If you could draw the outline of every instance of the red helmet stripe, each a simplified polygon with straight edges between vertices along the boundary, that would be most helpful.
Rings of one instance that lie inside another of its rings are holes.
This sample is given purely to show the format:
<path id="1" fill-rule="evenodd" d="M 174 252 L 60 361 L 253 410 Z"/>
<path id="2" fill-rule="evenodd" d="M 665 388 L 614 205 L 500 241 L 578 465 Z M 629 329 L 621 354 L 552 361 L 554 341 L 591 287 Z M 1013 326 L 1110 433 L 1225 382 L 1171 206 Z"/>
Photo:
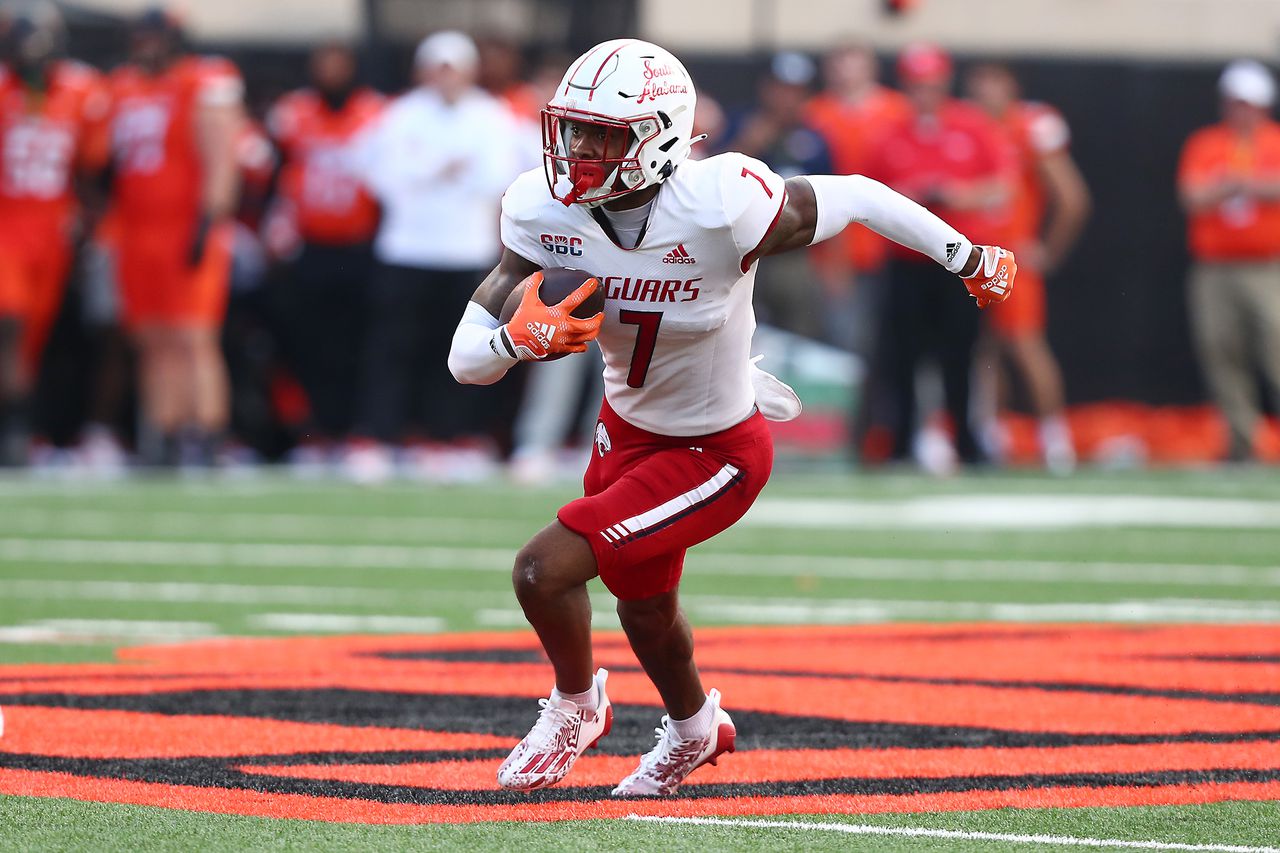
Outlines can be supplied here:
<path id="1" fill-rule="evenodd" d="M 566 85 L 562 95 L 567 95 L 569 91 L 569 87 L 577 72 L 586 61 L 602 46 L 598 44 L 582 56 L 569 74 L 565 78 Z"/>
<path id="2" fill-rule="evenodd" d="M 633 41 L 627 40 L 616 48 L 603 59 L 593 79 L 592 85 L 589 91 L 588 98 L 589 103 L 593 99 L 595 88 L 605 67 L 610 59 Z"/>

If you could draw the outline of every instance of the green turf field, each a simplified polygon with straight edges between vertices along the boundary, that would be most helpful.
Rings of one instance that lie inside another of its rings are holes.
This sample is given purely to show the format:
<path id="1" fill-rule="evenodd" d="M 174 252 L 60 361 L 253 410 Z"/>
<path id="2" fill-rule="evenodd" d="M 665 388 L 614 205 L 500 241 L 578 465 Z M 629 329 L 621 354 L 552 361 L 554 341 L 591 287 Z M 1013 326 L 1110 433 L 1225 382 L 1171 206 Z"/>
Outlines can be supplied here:
<path id="1" fill-rule="evenodd" d="M 251 478 L 98 483 L 0 479 L 0 665 L 113 661 L 117 648 L 229 636 L 386 635 L 525 630 L 508 584 L 512 554 L 574 490 L 529 491 L 497 486 L 446 488 L 401 484 L 375 489 L 258 475 Z M 1086 474 L 1067 479 L 1004 473 L 939 481 L 910 476 L 780 475 L 744 523 L 690 554 L 681 593 L 694 626 L 937 623 L 1280 624 L 1280 477 L 1267 470 Z M 1 849 L 562 849 L 633 850 L 647 844 L 667 849 L 905 850 L 1078 849 L 1067 840 L 1104 839 L 1206 845 L 1203 849 L 1280 847 L 1280 805 L 1273 801 L 1134 808 L 963 811 L 902 814 L 761 815 L 758 820 L 858 824 L 1016 836 L 1065 836 L 1064 840 L 877 835 L 833 829 L 659 824 L 620 820 L 548 824 L 495 823 L 404 827 L 281 821 L 59 799 L 0 797 Z M 1257 690 L 1280 695 L 1280 662 L 1257 666 Z M 596 589 L 598 627 L 617 628 L 607 594 Z"/>

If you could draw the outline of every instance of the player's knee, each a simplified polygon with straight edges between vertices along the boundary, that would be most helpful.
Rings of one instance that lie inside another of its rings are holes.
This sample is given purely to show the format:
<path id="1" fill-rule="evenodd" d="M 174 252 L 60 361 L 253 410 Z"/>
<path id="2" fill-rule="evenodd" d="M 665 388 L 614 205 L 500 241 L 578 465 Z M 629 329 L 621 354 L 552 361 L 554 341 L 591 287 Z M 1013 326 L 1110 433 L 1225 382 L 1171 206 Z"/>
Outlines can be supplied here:
<path id="1" fill-rule="evenodd" d="M 518 599 L 523 604 L 535 602 L 559 591 L 553 568 L 553 560 L 535 541 L 525 545 L 517 554 L 513 569 L 513 586 Z"/>
<path id="2" fill-rule="evenodd" d="M 548 526 L 523 547 L 517 555 L 513 569 L 513 586 L 522 604 L 551 598 L 585 583 L 596 575 L 595 558 L 586 542 L 577 534 L 565 528 L 557 521 Z"/>

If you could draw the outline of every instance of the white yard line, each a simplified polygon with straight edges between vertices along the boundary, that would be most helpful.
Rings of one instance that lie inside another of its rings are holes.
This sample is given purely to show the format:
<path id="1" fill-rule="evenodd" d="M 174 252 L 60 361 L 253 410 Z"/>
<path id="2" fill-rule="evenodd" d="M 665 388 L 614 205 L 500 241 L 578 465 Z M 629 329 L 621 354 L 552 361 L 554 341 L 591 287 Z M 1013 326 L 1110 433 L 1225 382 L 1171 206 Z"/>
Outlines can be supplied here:
<path id="1" fill-rule="evenodd" d="M 167 542 L 144 540 L 46 539 L 4 538 L 0 540 L 0 561 L 180 566 L 186 565 L 358 569 L 509 570 L 515 552 L 510 548 L 498 549 L 366 544 L 362 545 L 298 543 Z"/>
<path id="2" fill-rule="evenodd" d="M 508 590 L 396 590 L 361 587 L 238 584 L 165 581 L 48 580 L 33 578 L 0 579 L 0 599 L 154 602 L 181 604 L 240 605 L 340 605 L 394 608 L 409 605 L 429 605 L 443 601 L 475 604 L 512 596 Z"/>
<path id="3" fill-rule="evenodd" d="M 1145 527 L 1180 528 L 1280 529 L 1280 501 L 1166 496 L 1063 494 L 959 494 L 894 500 L 806 499 L 765 498 L 758 501 L 740 523 L 745 526 L 803 528 L 946 530 L 1014 530 Z"/>
<path id="4" fill-rule="evenodd" d="M 695 551 L 689 558 L 687 572 L 708 575 L 777 577 L 820 577 L 865 580 L 910 581 L 987 581 L 1020 583 L 1235 587 L 1280 587 L 1280 567 L 1235 565 L 1003 560 L 848 557 L 783 554 L 777 555 Z M 374 569 L 389 570 L 510 572 L 515 549 L 478 547 L 357 544 L 183 542 L 127 540 L 0 538 L 0 562 L 146 566 L 218 566 L 347 570 Z"/>
<path id="5" fill-rule="evenodd" d="M 71 533 L 81 535 L 114 535 L 124 529 L 171 537 L 194 535 L 208 536 L 282 538 L 317 536 L 358 536 L 376 540 L 429 540 L 442 536 L 465 537 L 528 537 L 542 525 L 538 522 L 519 522 L 512 519 L 385 516 L 365 516 L 357 514 L 239 513 L 97 509 L 70 509 L 64 510 L 17 508 L 0 513 L 0 532 L 23 534 Z"/>
<path id="6" fill-rule="evenodd" d="M 1280 622 L 1280 603 L 1244 600 L 1192 598 L 1138 599 L 1104 602 L 1036 603 L 926 600 L 828 598 L 818 599 L 706 595 L 693 593 L 682 596 L 683 605 L 702 622 L 858 624 L 913 619 L 1008 621 L 1226 622 Z M 391 590 L 368 587 L 234 584 L 167 581 L 59 580 L 12 578 L 0 580 L 0 598 L 51 601 L 87 600 L 196 604 L 340 606 L 398 609 L 429 606 L 446 601 L 459 608 L 509 599 L 506 590 Z M 510 608 L 481 607 L 471 613 L 478 624 L 493 627 L 525 627 L 525 616 L 514 605 Z M 600 627 L 618 627 L 613 609 L 601 607 L 592 618 Z"/>
<path id="7" fill-rule="evenodd" d="M 762 598 L 758 601 L 712 596 L 687 595 L 681 597 L 682 604 L 700 622 L 787 624 L 869 624 L 905 620 L 992 621 L 1000 622 L 1269 623 L 1280 621 L 1280 604 L 1216 599 L 1149 599 L 1102 602 L 1039 603 L 876 599 L 854 600 L 780 600 Z"/>
<path id="8" fill-rule="evenodd" d="M 1018 844 L 1072 846 L 1103 848 L 1184 851 L 1200 853 L 1280 853 L 1280 848 L 1222 844 L 1196 844 L 1150 840 L 1130 840 L 1071 836 L 1031 835 L 909 827 L 771 820 L 646 816 L 631 814 L 626 820 L 663 824 L 713 826 L 740 828 L 797 830 L 804 833 L 833 832 L 854 835 L 883 836 L 955 840 L 962 841 L 992 841 Z"/>
<path id="9" fill-rule="evenodd" d="M 30 644 L 35 643 L 94 643 L 148 641 L 174 641 L 198 638 L 205 639 L 219 636 L 218 626 L 205 622 L 111 619 L 57 619 L 37 620 L 16 625 L 0 626 L 0 643 Z"/>
<path id="10" fill-rule="evenodd" d="M 406 600 L 405 592 L 354 587 L 295 586 L 183 582 L 176 581 L 154 582 L 81 580 L 44 580 L 32 578 L 0 579 L 0 599 L 131 601 L 213 604 L 268 604 L 393 606 Z"/>
<path id="11" fill-rule="evenodd" d="M 247 620 L 249 624 L 260 629 L 304 633 L 320 632 L 329 633 L 374 633 L 413 634 L 438 633 L 446 628 L 446 622 L 443 618 L 431 617 L 304 613 L 263 613 L 250 615 Z"/>
<path id="12" fill-rule="evenodd" d="M 529 622 L 523 612 L 516 606 L 511 609 L 495 608 L 483 608 L 475 611 L 473 615 L 477 624 L 484 627 L 505 628 L 529 628 Z M 619 629 L 621 625 L 616 612 L 612 607 L 592 609 L 592 627 L 610 629 Z"/>

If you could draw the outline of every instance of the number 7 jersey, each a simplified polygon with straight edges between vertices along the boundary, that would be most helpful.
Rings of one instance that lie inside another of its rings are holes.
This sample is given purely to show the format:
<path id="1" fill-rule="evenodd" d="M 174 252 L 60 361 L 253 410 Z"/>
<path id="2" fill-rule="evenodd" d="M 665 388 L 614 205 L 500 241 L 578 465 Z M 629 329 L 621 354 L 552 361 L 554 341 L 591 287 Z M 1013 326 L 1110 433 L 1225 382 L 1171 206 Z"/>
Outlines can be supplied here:
<path id="1" fill-rule="evenodd" d="M 606 297 L 599 342 L 603 353 L 606 397 L 616 414 L 641 429 L 668 436 L 700 436 L 726 429 L 750 417 L 757 403 L 751 380 L 750 343 L 755 327 L 752 296 L 760 246 L 779 221 L 786 197 L 784 181 L 760 161 L 731 152 L 699 161 L 686 161 L 661 185 L 636 248 L 620 248 L 586 206 L 566 206 L 551 197 L 542 168 L 522 174 L 509 188 L 502 202 L 501 235 L 504 247 L 539 266 L 580 268 L 598 277 Z"/>

